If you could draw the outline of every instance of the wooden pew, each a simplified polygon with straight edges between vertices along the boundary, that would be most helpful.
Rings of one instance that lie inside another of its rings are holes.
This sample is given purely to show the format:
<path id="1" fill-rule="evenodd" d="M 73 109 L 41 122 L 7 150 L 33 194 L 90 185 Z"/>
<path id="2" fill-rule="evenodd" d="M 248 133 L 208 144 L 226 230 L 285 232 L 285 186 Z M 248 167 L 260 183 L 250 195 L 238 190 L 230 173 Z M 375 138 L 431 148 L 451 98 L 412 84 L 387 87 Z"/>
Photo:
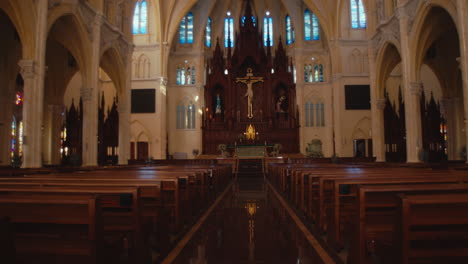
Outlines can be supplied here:
<path id="1" fill-rule="evenodd" d="M 378 259 L 383 263 L 398 263 L 395 254 L 389 254 L 391 248 L 395 246 L 396 240 L 395 235 L 397 231 L 397 210 L 399 202 L 399 195 L 424 194 L 436 195 L 450 193 L 468 193 L 468 186 L 461 184 L 401 184 L 397 185 L 362 185 L 357 188 L 356 200 L 351 209 L 356 209 L 352 216 L 354 221 L 351 223 L 342 223 L 350 226 L 349 250 L 348 263 L 372 263 L 370 257 Z"/>
<path id="2" fill-rule="evenodd" d="M 398 235 L 400 258 L 398 262 L 403 264 L 416 263 L 468 263 L 468 194 L 446 194 L 442 195 L 402 195 L 399 207 L 400 220 L 398 231 Z"/>
<path id="3" fill-rule="evenodd" d="M 100 233 L 101 229 L 97 217 L 100 209 L 96 196 L 88 194 L 74 195 L 34 194 L 9 194 L 0 194 L 0 217 L 9 217 L 14 226 L 15 232 L 16 261 L 20 263 L 97 263 L 97 246 L 102 238 Z"/>
<path id="4" fill-rule="evenodd" d="M 9 217 L 0 217 L 0 255 L 3 263 L 14 263 L 15 261 L 15 255 L 16 251 L 14 239 L 13 227 L 10 221 Z"/>
<path id="5" fill-rule="evenodd" d="M 59 195 L 88 194 L 95 195 L 99 201 L 100 214 L 96 216 L 103 228 L 101 233 L 103 236 L 102 244 L 97 246 L 100 248 L 100 259 L 106 259 L 109 261 L 121 261 L 125 258 L 128 259 L 127 263 L 144 263 L 149 261 L 149 248 L 143 235 L 141 210 L 139 198 L 139 188 L 131 187 L 86 186 L 73 185 L 59 186 L 36 185 L 32 184 L 26 185 L 13 185 L 5 186 L 0 185 L 0 195 L 19 194 L 28 194 L 41 195 L 50 194 Z"/>

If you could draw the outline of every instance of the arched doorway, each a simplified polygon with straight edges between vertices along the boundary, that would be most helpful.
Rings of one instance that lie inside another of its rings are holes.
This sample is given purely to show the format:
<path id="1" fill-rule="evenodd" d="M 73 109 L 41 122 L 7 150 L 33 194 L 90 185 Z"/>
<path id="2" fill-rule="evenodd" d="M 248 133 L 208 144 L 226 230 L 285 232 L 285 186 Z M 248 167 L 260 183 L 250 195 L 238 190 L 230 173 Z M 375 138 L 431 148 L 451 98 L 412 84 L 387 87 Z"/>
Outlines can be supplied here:
<path id="1" fill-rule="evenodd" d="M 464 126 L 464 111 L 463 92 L 460 66 L 458 60 L 460 56 L 460 41 L 456 26 L 450 14 L 443 8 L 434 5 L 427 13 L 417 39 L 415 71 L 424 87 L 420 103 L 421 110 L 422 142 L 423 146 L 422 157 L 424 161 L 435 162 L 446 160 L 463 160 L 462 152 L 466 146 L 466 141 L 463 130 Z"/>
<path id="2" fill-rule="evenodd" d="M 22 99 L 24 82 L 20 74 L 20 69 L 18 63 L 22 57 L 22 44 L 18 33 L 14 25 L 7 14 L 0 8 L 0 31 L 2 35 L 0 45 L 0 165 L 11 165 L 13 157 L 17 156 L 19 158 L 22 154 Z"/>

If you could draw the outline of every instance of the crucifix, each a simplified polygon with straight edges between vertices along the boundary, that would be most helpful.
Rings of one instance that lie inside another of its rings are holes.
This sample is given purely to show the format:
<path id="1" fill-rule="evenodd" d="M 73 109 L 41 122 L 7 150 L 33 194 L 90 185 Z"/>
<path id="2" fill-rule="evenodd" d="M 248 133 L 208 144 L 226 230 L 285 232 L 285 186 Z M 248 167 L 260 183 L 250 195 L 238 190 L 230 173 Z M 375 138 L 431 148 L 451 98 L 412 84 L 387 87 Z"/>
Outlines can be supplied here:
<path id="1" fill-rule="evenodd" d="M 248 67 L 246 77 L 236 78 L 236 82 L 239 83 L 243 83 L 247 85 L 247 89 L 246 93 L 243 97 L 247 97 L 248 107 L 248 113 L 247 115 L 249 119 L 253 119 L 253 108 L 252 104 L 253 96 L 253 92 L 252 85 L 257 82 L 263 82 L 263 77 L 254 77 L 252 72 L 253 72 L 251 68 L 249 68 Z"/>

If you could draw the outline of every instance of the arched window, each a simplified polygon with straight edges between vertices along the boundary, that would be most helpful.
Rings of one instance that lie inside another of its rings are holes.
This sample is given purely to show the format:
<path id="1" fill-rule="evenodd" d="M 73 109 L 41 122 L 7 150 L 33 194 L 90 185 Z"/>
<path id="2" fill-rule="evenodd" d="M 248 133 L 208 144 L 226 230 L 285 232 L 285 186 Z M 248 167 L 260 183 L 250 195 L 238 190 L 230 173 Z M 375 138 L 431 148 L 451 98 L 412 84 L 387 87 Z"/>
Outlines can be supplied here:
<path id="1" fill-rule="evenodd" d="M 196 73 L 195 66 L 189 67 L 191 66 L 178 66 L 176 70 L 176 84 L 179 85 L 194 85 L 196 82 Z"/>
<path id="2" fill-rule="evenodd" d="M 147 28 L 148 22 L 147 17 L 148 19 L 148 14 L 147 1 L 145 0 L 140 0 L 136 2 L 134 13 L 133 22 L 133 34 L 147 34 Z"/>
<path id="3" fill-rule="evenodd" d="M 316 63 L 314 66 L 314 82 L 319 82 L 319 67 Z"/>
<path id="4" fill-rule="evenodd" d="M 306 127 L 313 127 L 314 125 L 314 103 L 309 100 L 308 100 L 305 105 L 305 119 Z"/>
<path id="5" fill-rule="evenodd" d="M 350 2 L 351 24 L 353 29 L 360 29 L 366 28 L 367 24 L 366 19 L 366 15 L 364 7 L 362 0 L 350 0 Z"/>
<path id="6" fill-rule="evenodd" d="M 295 42 L 295 33 L 294 29 L 292 25 L 291 19 L 289 15 L 287 15 L 285 19 L 286 29 L 286 44 L 289 45 Z"/>
<path id="7" fill-rule="evenodd" d="M 180 67 L 177 67 L 176 78 L 176 83 L 177 85 L 181 85 L 181 77 L 182 79 L 181 75 L 181 71 Z"/>
<path id="8" fill-rule="evenodd" d="M 194 20 L 192 12 L 189 12 L 186 16 L 182 18 L 179 29 L 179 43 L 182 44 L 191 44 L 193 43 L 194 27 L 193 22 Z"/>
<path id="9" fill-rule="evenodd" d="M 310 10 L 306 9 L 304 13 L 304 36 L 306 41 L 315 40 L 319 40 L 320 38 L 320 30 L 319 23 L 318 19 L 316 15 L 310 12 Z"/>
<path id="10" fill-rule="evenodd" d="M 209 16 L 207 22 L 207 23 L 205 31 L 205 46 L 207 47 L 211 47 L 211 36 L 212 28 L 211 30 L 212 24 L 212 20 Z"/>
<path id="11" fill-rule="evenodd" d="M 312 32 L 313 40 L 318 40 L 320 39 L 320 35 L 319 22 L 317 16 L 314 14 L 312 14 Z"/>
<path id="12" fill-rule="evenodd" d="M 317 81 L 321 82 L 324 82 L 323 70 L 323 66 L 321 63 L 319 66 L 319 80 Z"/>
<path id="13" fill-rule="evenodd" d="M 274 45 L 273 40 L 273 22 L 272 17 L 269 16 L 269 14 L 268 12 L 266 17 L 264 17 L 264 46 L 268 46 L 272 47 Z"/>
<path id="14" fill-rule="evenodd" d="M 225 47 L 234 47 L 234 20 L 231 16 L 231 14 L 229 11 L 225 20 L 224 33 Z"/>
<path id="15" fill-rule="evenodd" d="M 192 67 L 191 76 L 191 83 L 193 86 L 196 82 L 196 73 L 195 66 Z"/>

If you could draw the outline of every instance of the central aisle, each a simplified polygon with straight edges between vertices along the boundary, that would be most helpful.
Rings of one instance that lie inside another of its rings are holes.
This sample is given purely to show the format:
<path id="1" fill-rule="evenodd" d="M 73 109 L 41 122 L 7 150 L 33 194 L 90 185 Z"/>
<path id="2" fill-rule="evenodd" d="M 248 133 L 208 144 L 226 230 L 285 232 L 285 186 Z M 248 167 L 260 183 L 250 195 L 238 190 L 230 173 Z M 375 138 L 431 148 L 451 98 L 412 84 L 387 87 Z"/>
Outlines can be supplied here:
<path id="1" fill-rule="evenodd" d="M 230 263 L 234 264 L 249 263 L 287 264 L 310 263 L 322 263 L 315 253 L 309 242 L 277 198 L 275 194 L 261 178 L 238 178 L 232 187 L 206 219 L 177 257 L 173 263 L 182 264 L 193 264 Z"/>

